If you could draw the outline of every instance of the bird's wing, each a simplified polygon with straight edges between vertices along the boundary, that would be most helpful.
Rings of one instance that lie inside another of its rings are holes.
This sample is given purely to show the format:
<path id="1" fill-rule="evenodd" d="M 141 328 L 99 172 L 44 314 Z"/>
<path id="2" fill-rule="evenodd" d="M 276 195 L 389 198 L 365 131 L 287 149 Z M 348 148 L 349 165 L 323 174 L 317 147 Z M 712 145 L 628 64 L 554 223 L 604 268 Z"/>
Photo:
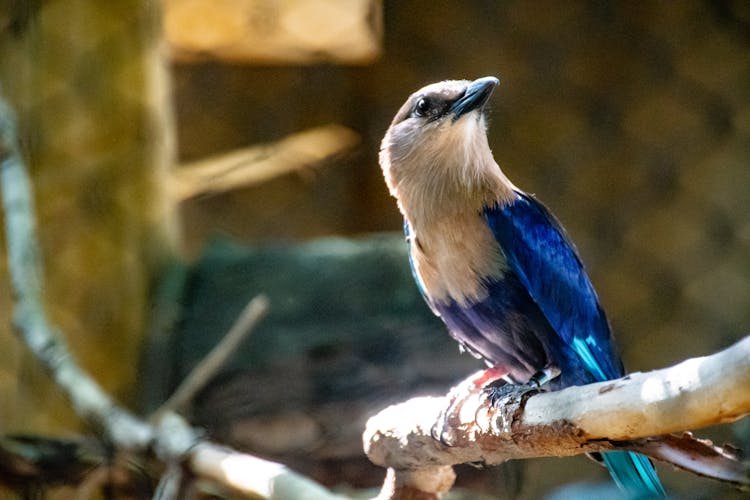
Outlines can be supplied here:
<path id="1" fill-rule="evenodd" d="M 605 314 L 601 308 L 595 291 L 572 244 L 558 221 L 542 204 L 529 195 L 519 192 L 517 200 L 505 206 L 488 208 L 484 212 L 484 217 L 504 252 L 509 265 L 517 275 L 562 341 L 573 349 L 595 380 L 602 380 L 616 378 L 623 375 L 623 369 L 619 357 L 616 353 Z"/>

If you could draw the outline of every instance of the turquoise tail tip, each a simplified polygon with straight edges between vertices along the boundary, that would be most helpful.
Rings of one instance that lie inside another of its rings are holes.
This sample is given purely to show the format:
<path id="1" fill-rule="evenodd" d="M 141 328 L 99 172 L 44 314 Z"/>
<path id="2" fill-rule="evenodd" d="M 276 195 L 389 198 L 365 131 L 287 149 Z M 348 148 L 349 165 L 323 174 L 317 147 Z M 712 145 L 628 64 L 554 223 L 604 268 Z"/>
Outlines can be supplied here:
<path id="1" fill-rule="evenodd" d="M 627 495 L 628 499 L 666 498 L 666 494 L 653 466 L 649 459 L 645 456 L 630 452 L 609 452 L 601 455 L 612 477 L 616 483 Z"/>

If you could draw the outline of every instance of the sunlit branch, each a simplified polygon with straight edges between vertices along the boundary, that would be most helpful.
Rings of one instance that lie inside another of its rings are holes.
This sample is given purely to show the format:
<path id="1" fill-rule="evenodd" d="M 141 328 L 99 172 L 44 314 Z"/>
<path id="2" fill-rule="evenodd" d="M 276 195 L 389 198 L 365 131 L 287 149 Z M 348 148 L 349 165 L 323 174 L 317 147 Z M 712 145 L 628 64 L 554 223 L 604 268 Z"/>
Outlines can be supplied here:
<path id="1" fill-rule="evenodd" d="M 364 436 L 365 450 L 372 463 L 394 469 L 392 480 L 402 485 L 413 485 L 410 478 L 416 470 L 474 462 L 496 464 L 511 459 L 552 456 L 565 456 L 618 449 L 637 451 L 698 474 L 734 484 L 742 488 L 750 488 L 750 467 L 730 448 L 719 448 L 688 435 L 653 437 L 735 420 L 750 412 L 750 336 L 727 349 L 709 356 L 687 360 L 672 367 L 646 373 L 633 373 L 622 379 L 570 388 L 555 392 L 535 394 L 512 392 L 494 406 L 479 392 L 464 400 L 460 412 L 451 419 L 450 447 L 432 438 L 431 430 L 448 398 L 416 398 L 387 408 L 369 420 Z M 423 473 L 420 477 L 422 491 L 435 492 L 432 486 L 426 487 Z"/>

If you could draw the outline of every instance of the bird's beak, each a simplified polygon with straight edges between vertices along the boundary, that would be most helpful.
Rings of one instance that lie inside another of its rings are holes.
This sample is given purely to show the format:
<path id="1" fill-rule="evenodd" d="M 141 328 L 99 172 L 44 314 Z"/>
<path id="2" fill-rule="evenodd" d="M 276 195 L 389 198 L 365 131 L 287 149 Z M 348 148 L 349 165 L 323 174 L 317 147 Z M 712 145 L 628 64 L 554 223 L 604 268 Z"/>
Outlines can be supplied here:
<path id="1" fill-rule="evenodd" d="M 469 84 L 463 96 L 461 97 L 452 104 L 450 110 L 454 115 L 453 120 L 455 121 L 465 114 L 473 110 L 481 108 L 487 101 L 500 80 L 494 77 L 485 77 L 476 80 Z"/>

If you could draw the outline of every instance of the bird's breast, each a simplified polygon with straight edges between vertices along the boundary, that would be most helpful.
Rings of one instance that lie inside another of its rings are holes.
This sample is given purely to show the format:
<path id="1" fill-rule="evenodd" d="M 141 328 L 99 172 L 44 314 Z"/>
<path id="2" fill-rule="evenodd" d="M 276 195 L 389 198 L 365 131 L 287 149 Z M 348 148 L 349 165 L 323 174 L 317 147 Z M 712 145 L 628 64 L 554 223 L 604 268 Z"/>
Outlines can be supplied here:
<path id="1" fill-rule="evenodd" d="M 411 226 L 412 238 L 416 241 L 410 247 L 412 263 L 424 291 L 432 302 L 446 304 L 453 301 L 461 305 L 473 304 L 486 298 L 488 293 L 487 285 L 502 278 L 507 266 L 503 252 L 483 218 L 478 212 L 444 217 L 423 225 Z"/>

